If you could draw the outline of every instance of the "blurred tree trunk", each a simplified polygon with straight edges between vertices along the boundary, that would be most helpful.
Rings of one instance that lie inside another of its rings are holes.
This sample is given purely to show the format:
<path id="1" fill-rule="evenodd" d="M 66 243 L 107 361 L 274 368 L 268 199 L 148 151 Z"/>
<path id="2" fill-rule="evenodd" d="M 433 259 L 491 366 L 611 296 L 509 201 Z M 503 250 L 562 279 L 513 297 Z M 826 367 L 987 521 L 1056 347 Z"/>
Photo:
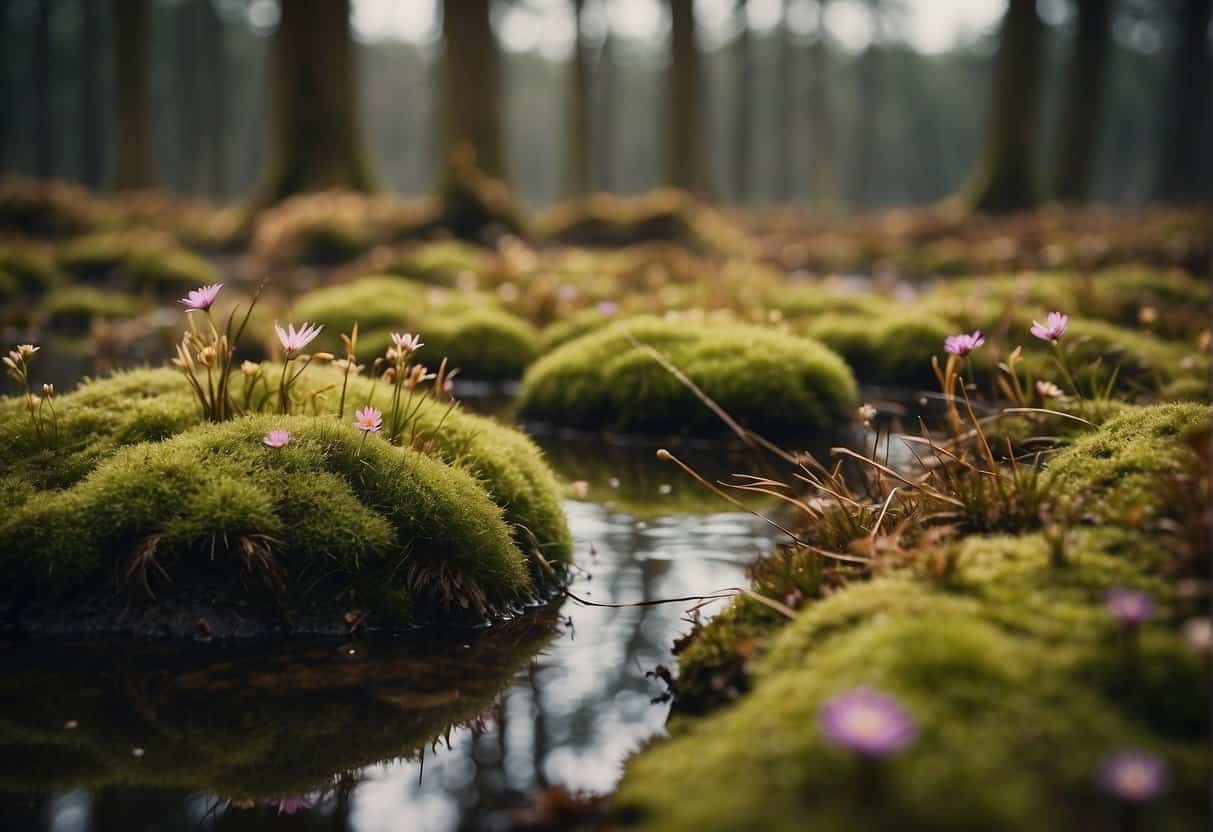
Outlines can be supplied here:
<path id="1" fill-rule="evenodd" d="M 568 91 L 567 114 L 568 121 L 566 155 L 566 191 L 573 196 L 582 196 L 591 189 L 591 146 L 590 75 L 589 58 L 581 23 L 585 0 L 572 0 L 575 23 L 575 40 L 572 58 L 572 70 Z"/>
<path id="2" fill-rule="evenodd" d="M 856 156 L 855 205 L 861 210 L 870 208 L 873 202 L 872 183 L 877 164 L 876 141 L 881 75 L 881 53 L 882 45 L 880 36 L 882 23 L 879 0 L 868 0 L 865 4 L 871 24 L 872 37 L 860 60 L 860 91 L 856 126 L 855 147 Z"/>
<path id="3" fill-rule="evenodd" d="M 1077 29 L 1075 45 L 1068 72 L 1066 103 L 1061 116 L 1060 148 L 1055 181 L 1055 197 L 1064 201 L 1081 202 L 1087 199 L 1098 145 L 1099 129 L 1101 122 L 1110 43 L 1111 0 L 1077 0 Z"/>
<path id="4" fill-rule="evenodd" d="M 53 160 L 53 140 L 50 122 L 51 50 L 51 17 L 54 5 L 52 0 L 37 0 L 32 60 L 33 80 L 31 88 L 33 123 L 34 159 L 34 173 L 37 178 L 44 179 L 52 176 Z"/>
<path id="5" fill-rule="evenodd" d="M 969 201 L 975 210 L 990 213 L 1005 213 L 1029 209 L 1038 203 L 1038 195 L 1034 181 L 1038 124 L 1043 28 L 1036 9 L 1036 0 L 1010 0 L 1001 25 L 984 150 L 968 190 Z"/>
<path id="6" fill-rule="evenodd" d="M 1164 110 L 1160 122 L 1163 128 L 1161 164 L 1155 198 L 1176 201 L 1201 197 L 1200 168 L 1200 153 L 1208 153 L 1210 149 L 1200 147 L 1201 120 L 1208 103 L 1209 80 L 1213 70 L 1210 66 L 1207 35 L 1211 16 L 1211 0 L 1181 0 L 1177 24 L 1179 38 L 1172 56 L 1166 89 L 1162 97 Z"/>
<path id="7" fill-rule="evenodd" d="M 794 195 L 795 168 L 794 141 L 797 123 L 794 85 L 795 73 L 795 52 L 789 20 L 791 0 L 783 0 L 781 20 L 779 30 L 779 45 L 776 84 L 776 99 L 780 116 L 775 138 L 776 173 L 775 196 L 778 201 L 790 202 Z"/>
<path id="8" fill-rule="evenodd" d="M 0 49 L 0 112 L 15 113 L 16 109 L 12 103 L 13 92 L 11 85 L 12 75 L 9 56 L 6 49 Z M 6 173 L 11 160 L 11 150 L 13 139 L 14 118 L 9 117 L 0 122 L 0 175 Z M 11 0 L 0 0 L 0 34 L 8 32 Z"/>
<path id="9" fill-rule="evenodd" d="M 224 35 L 224 24 L 210 0 L 203 0 L 202 47 L 207 78 L 203 86 L 206 98 L 205 107 L 207 126 L 208 159 L 210 167 L 209 193 L 215 198 L 223 198 L 227 192 L 227 156 L 225 146 L 227 130 L 225 87 L 227 62 Z"/>
<path id="10" fill-rule="evenodd" d="M 103 180 L 103 152 L 101 134 L 103 116 L 100 98 L 101 53 L 100 6 L 95 2 L 86 1 L 82 3 L 80 39 L 81 65 L 79 95 L 79 133 L 82 182 L 92 188 L 99 188 Z"/>
<path id="11" fill-rule="evenodd" d="M 350 30 L 350 0 L 291 0 L 281 4 L 281 17 L 271 47 L 271 89 L 270 140 L 266 171 L 251 204 L 254 211 L 298 193 L 331 188 L 344 188 L 367 191 L 373 188 L 359 123 L 354 46 Z"/>
<path id="12" fill-rule="evenodd" d="M 477 167 L 493 177 L 504 178 L 505 162 L 500 110 L 498 55 L 490 20 L 490 0 L 443 0 L 443 33 L 445 42 L 444 85 L 442 105 L 444 112 L 444 145 L 448 155 L 459 145 L 467 145 L 474 153 Z"/>
<path id="13" fill-rule="evenodd" d="M 671 47 L 666 134 L 666 167 L 669 184 L 700 195 L 706 191 L 707 183 L 698 86 L 700 76 L 699 57 L 696 41 L 694 14 L 694 0 L 668 0 L 671 16 Z"/>
<path id="14" fill-rule="evenodd" d="M 180 182 L 182 191 L 190 195 L 201 190 L 203 117 L 201 111 L 203 100 L 198 38 L 203 21 L 203 5 L 209 5 L 209 0 L 185 0 L 175 9 L 176 21 L 177 51 L 175 59 L 178 87 L 178 143 Z"/>
<path id="15" fill-rule="evenodd" d="M 603 191 L 611 191 L 613 187 L 613 132 L 615 105 L 615 88 L 616 78 L 614 62 L 615 47 L 606 0 L 600 0 L 603 4 L 605 32 L 598 61 L 598 91 L 597 126 L 595 142 L 596 172 L 596 189 Z"/>
<path id="16" fill-rule="evenodd" d="M 811 51 L 811 74 L 809 111 L 812 148 L 812 184 L 813 200 L 817 210 L 822 213 L 833 213 L 836 197 L 834 175 L 833 136 L 833 119 L 829 80 L 829 54 L 828 35 L 825 25 L 825 15 L 827 0 L 817 0 L 816 38 Z"/>
<path id="17" fill-rule="evenodd" d="M 117 135 L 115 169 L 115 187 L 120 190 L 154 187 L 156 183 L 154 152 L 151 133 L 148 64 L 150 0 L 112 0 L 115 65 L 115 103 Z"/>
<path id="18" fill-rule="evenodd" d="M 737 65 L 735 73 L 735 113 L 733 121 L 733 150 L 734 198 L 739 203 L 746 203 L 750 196 L 750 183 L 751 131 L 755 119 L 756 97 L 754 87 L 753 44 L 747 14 L 747 0 L 737 0 L 735 10 L 740 26 L 734 47 Z"/>

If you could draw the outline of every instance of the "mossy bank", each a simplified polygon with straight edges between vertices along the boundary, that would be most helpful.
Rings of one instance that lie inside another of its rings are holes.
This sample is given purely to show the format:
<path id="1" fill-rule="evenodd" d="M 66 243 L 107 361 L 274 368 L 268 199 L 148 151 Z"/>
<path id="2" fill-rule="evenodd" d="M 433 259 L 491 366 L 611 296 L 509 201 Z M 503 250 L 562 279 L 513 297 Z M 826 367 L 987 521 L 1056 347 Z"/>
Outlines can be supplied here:
<path id="1" fill-rule="evenodd" d="M 254 621 L 257 628 L 341 629 L 342 612 L 359 610 L 384 627 L 434 620 L 497 618 L 544 594 L 571 556 L 571 539 L 559 503 L 559 487 L 538 450 L 524 436 L 489 420 L 436 406 L 422 409 L 416 423 L 430 441 L 400 448 L 360 431 L 320 407 L 313 416 L 247 415 L 222 424 L 203 424 L 179 374 L 166 370 L 139 370 L 84 384 L 78 391 L 55 399 L 59 418 L 54 436 L 39 432 L 19 399 L 0 400 L 0 477 L 9 492 L 11 510 L 0 524 L 5 603 L 13 623 L 38 620 L 43 613 L 61 608 L 89 609 L 88 615 L 54 624 L 180 631 L 197 608 L 213 606 L 217 621 Z M 350 402 L 386 404 L 368 379 L 356 378 L 349 385 Z M 309 384 L 330 385 L 337 371 L 316 369 L 305 376 Z M 273 430 L 288 431 L 286 447 L 270 448 L 262 440 Z M 117 620 L 129 604 L 126 625 Z"/>

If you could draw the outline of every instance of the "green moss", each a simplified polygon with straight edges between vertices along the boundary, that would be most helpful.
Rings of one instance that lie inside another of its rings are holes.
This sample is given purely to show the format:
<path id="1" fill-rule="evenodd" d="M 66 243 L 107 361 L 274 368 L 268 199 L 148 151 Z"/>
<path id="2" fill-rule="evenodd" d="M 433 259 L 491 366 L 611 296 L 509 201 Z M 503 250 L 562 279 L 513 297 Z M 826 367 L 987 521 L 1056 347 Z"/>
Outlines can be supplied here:
<path id="1" fill-rule="evenodd" d="M 604 328 L 613 322 L 613 317 L 604 314 L 596 309 L 583 309 L 563 320 L 557 321 L 544 328 L 540 334 L 541 350 L 546 353 L 572 340 Z"/>
<path id="2" fill-rule="evenodd" d="M 935 379 L 931 364 L 931 357 L 943 354 L 944 339 L 955 331 L 946 321 L 932 316 L 895 313 L 874 318 L 856 315 L 825 315 L 809 320 L 804 328 L 805 334 L 827 345 L 845 359 L 859 379 L 867 383 L 907 386 L 919 386 L 932 383 Z"/>
<path id="3" fill-rule="evenodd" d="M 468 282 L 475 286 L 481 275 L 491 267 L 492 259 L 485 249 L 459 240 L 445 240 L 425 243 L 400 251 L 389 250 L 379 257 L 373 252 L 370 258 L 371 272 L 377 274 L 392 274 L 429 285 L 451 287 Z"/>
<path id="4" fill-rule="evenodd" d="M 1084 510 L 1104 519 L 1122 523 L 1140 524 L 1153 515 L 1166 509 L 1163 478 L 1186 474 L 1195 468 L 1196 452 L 1191 443 L 1197 436 L 1208 433 L 1211 424 L 1208 404 L 1177 403 L 1132 409 L 1110 420 L 1097 431 L 1084 436 L 1052 458 L 1046 469 L 1047 487 L 1082 501 Z"/>
<path id="5" fill-rule="evenodd" d="M 198 286 L 219 282 L 219 274 L 206 260 L 178 246 L 171 236 L 154 231 L 138 230 L 99 233 L 75 239 L 65 244 L 58 253 L 58 265 L 66 272 L 79 279 L 94 280 L 105 278 L 132 291 L 150 291 L 166 295 L 173 295 Z"/>
<path id="6" fill-rule="evenodd" d="M 93 320 L 118 320 L 132 317 L 139 312 L 139 302 L 127 293 L 84 286 L 70 286 L 53 290 L 47 295 L 41 307 L 48 326 L 54 329 L 74 332 L 86 330 Z"/>
<path id="7" fill-rule="evenodd" d="M 253 548 L 284 570 L 292 605 L 303 606 L 316 583 L 340 591 L 356 578 L 374 577 L 381 585 L 407 593 L 417 607 L 447 609 L 461 605 L 497 611 L 527 596 L 531 589 L 526 558 L 516 546 L 499 509 L 472 475 L 409 449 L 397 449 L 376 438 L 367 442 L 353 427 L 315 418 L 261 416 L 194 428 L 161 442 L 135 444 L 112 455 L 76 484 L 59 493 L 28 501 L 0 525 L 10 591 L 46 599 L 49 593 L 100 584 L 136 550 L 154 550 L 158 564 L 171 575 L 205 575 L 224 586 L 239 587 L 244 572 L 270 571 L 247 553 Z M 290 431 L 290 445 L 271 451 L 260 443 L 267 430 L 281 427 Z"/>
<path id="8" fill-rule="evenodd" d="M 811 432 L 839 427 L 848 420 L 857 398 L 855 382 L 842 359 L 818 343 L 744 325 L 640 318 L 629 320 L 565 344 L 534 363 L 524 378 L 520 406 L 525 417 L 568 425 L 630 431 L 663 430 L 721 430 L 719 419 L 684 385 L 630 339 L 658 350 L 739 422 L 758 432 L 779 433 Z"/>
<path id="9" fill-rule="evenodd" d="M 12 282 L 11 295 L 42 295 L 57 285 L 61 280 L 61 276 L 56 267 L 53 259 L 44 248 L 26 244 L 4 243 L 0 245 L 0 271 L 9 277 Z"/>
<path id="10" fill-rule="evenodd" d="M 483 308 L 457 313 L 414 319 L 407 325 L 423 335 L 425 345 L 416 357 L 434 369 L 446 358 L 449 369 L 459 368 L 461 377 L 484 380 L 497 380 L 519 378 L 538 353 L 538 338 L 533 328 L 521 319 L 497 309 Z M 391 344 L 390 330 L 360 332 L 359 351 L 366 356 L 382 355 Z"/>
<path id="11" fill-rule="evenodd" d="M 1098 792 L 1094 774 L 1104 756 L 1123 747 L 1147 747 L 1166 758 L 1173 776 L 1170 792 L 1148 811 L 1152 820 L 1169 828 L 1199 829 L 1204 823 L 1209 763 L 1204 749 L 1210 726 L 1203 702 L 1209 671 L 1169 625 L 1150 625 L 1129 650 L 1102 602 L 1109 585 L 1137 586 L 1154 592 L 1165 610 L 1173 595 L 1151 574 L 1162 555 L 1147 542 L 1127 532 L 1099 530 L 1073 535 L 1065 564 L 1055 565 L 1043 538 L 973 538 L 955 545 L 954 567 L 942 580 L 901 572 L 847 587 L 808 607 L 752 659 L 754 689 L 734 705 L 699 720 L 680 719 L 674 738 L 632 759 L 613 804 L 622 825 L 666 830 L 916 828 L 945 829 L 1087 828 L 1112 819 L 1117 808 Z M 911 748 L 864 774 L 855 756 L 830 746 L 819 729 L 819 710 L 829 696 L 859 685 L 873 686 L 894 695 L 913 715 L 920 731 Z M 725 785 L 704 791 L 704 782 Z M 744 636 L 752 620 L 737 627 Z"/>

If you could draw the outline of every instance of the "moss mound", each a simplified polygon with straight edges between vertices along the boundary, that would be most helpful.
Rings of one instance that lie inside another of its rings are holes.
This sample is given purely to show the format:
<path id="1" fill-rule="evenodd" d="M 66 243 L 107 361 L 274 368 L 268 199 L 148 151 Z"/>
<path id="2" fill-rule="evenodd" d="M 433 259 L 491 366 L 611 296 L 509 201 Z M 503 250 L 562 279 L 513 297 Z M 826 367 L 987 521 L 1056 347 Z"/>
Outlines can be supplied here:
<path id="1" fill-rule="evenodd" d="M 19 534 L 18 527 L 45 512 L 57 513 L 43 532 L 59 539 L 45 545 L 75 551 L 78 522 L 61 513 L 76 502 L 102 512 L 104 482 L 123 493 L 143 493 L 131 483 L 143 476 L 131 466 L 156 464 L 185 466 L 176 476 L 189 480 L 228 441 L 256 439 L 245 452 L 257 454 L 270 417 L 245 418 L 227 425 L 198 427 L 199 411 L 179 374 L 167 368 L 120 373 L 57 398 L 60 442 L 56 448 L 38 436 L 19 399 L 0 399 L 0 480 L 7 486 L 15 513 L 4 534 Z M 416 420 L 418 434 L 426 438 L 424 454 L 392 448 L 380 440 L 367 441 L 367 446 L 381 446 L 380 457 L 395 460 L 401 477 L 414 460 L 424 475 L 451 476 L 459 489 L 449 495 L 464 500 L 470 483 L 477 507 L 461 521 L 455 515 L 450 530 L 476 531 L 466 523 L 486 523 L 489 544 L 500 546 L 503 529 L 508 546 L 493 557 L 522 564 L 524 587 L 546 585 L 572 557 L 571 537 L 559 502 L 560 490 L 540 451 L 523 435 L 490 420 L 433 403 L 421 408 Z M 334 447 L 344 448 L 331 465 L 325 455 L 307 457 L 314 470 L 307 475 L 336 495 L 332 510 L 352 512 L 328 519 L 328 509 L 319 513 L 318 541 L 328 533 L 348 534 L 347 554 L 357 559 L 364 546 L 374 547 L 385 529 L 403 542 L 389 546 L 385 558 L 411 551 L 413 532 L 397 534 L 374 518 L 377 513 L 405 526 L 413 521 L 370 503 L 370 516 L 358 508 L 365 495 L 341 478 L 355 475 L 367 462 L 367 451 L 356 457 L 353 472 L 332 467 L 350 462 L 347 445 L 360 439 L 352 430 L 322 416 L 337 411 L 336 397 L 317 399 L 322 417 L 295 417 L 303 444 L 312 431 L 321 432 L 313 444 L 327 449 L 328 431 L 335 431 Z M 84 571 L 97 563 L 94 545 L 121 549 L 157 536 L 157 543 L 176 540 L 188 550 L 190 537 L 178 537 L 194 520 L 179 519 L 169 528 L 160 528 L 174 517 L 172 506 L 156 502 L 150 528 L 127 529 L 121 516 L 110 517 L 113 541 L 96 535 L 77 552 Z M 250 490 L 243 481 L 254 475 L 224 465 L 201 486 L 217 482 L 250 499 L 269 499 L 272 506 L 296 498 L 271 491 L 280 472 L 259 472 L 270 479 Z M 256 510 L 249 504 L 243 537 L 262 533 L 284 544 L 289 562 L 295 544 L 277 528 L 287 522 L 276 509 Z M 353 377 L 348 388 L 347 413 L 369 401 L 386 410 L 390 391 L 366 378 Z M 299 383 L 305 389 L 330 388 L 342 379 L 337 370 L 314 368 Z M 365 531 L 347 523 L 340 533 L 342 517 L 353 523 L 366 521 Z M 426 511 L 425 506 L 401 504 L 401 511 Z M 425 548 L 441 558 L 441 546 L 427 542 Z M 398 499 L 385 490 L 376 499 Z M 453 503 L 444 511 L 460 513 Z M 433 522 L 447 522 L 439 512 Z M 230 465 L 248 462 L 238 456 Z"/>
<path id="2" fill-rule="evenodd" d="M 177 245 L 173 237 L 162 232 L 138 230 L 98 233 L 74 239 L 60 247 L 57 258 L 59 267 L 77 280 L 101 281 L 133 291 L 147 291 L 164 296 L 175 296 L 191 288 L 219 282 L 219 273 L 207 261 Z"/>
<path id="3" fill-rule="evenodd" d="M 805 610 L 775 638 L 768 653 L 753 660 L 754 692 L 705 719 L 678 722 L 675 737 L 633 759 L 614 802 L 621 824 L 656 829 L 814 829 L 895 828 L 964 829 L 1093 828 L 1115 823 L 1121 809 L 1099 791 L 1094 773 L 1105 756 L 1124 747 L 1148 748 L 1166 759 L 1173 775 L 1168 795 L 1143 811 L 1158 828 L 1202 829 L 1209 768 L 1205 747 L 1210 727 L 1203 696 L 1209 671 L 1170 626 L 1148 626 L 1130 647 L 1103 605 L 1103 594 L 1111 584 L 1150 589 L 1166 610 L 1176 597 L 1150 575 L 1162 556 L 1147 540 L 1117 530 L 1075 533 L 1068 543 L 1066 564 L 1054 565 L 1043 537 L 971 538 L 954 546 L 954 570 L 942 579 L 898 573 L 844 589 Z M 890 692 L 914 715 L 919 736 L 906 752 L 871 768 L 827 743 L 819 727 L 819 708 L 831 695 L 864 684 Z M 730 784 L 705 793 L 703 783 Z"/>
<path id="4" fill-rule="evenodd" d="M 302 296 L 292 308 L 292 319 L 323 323 L 327 327 L 320 343 L 334 352 L 340 352 L 339 333 L 349 332 L 356 320 L 359 326 L 359 354 L 365 361 L 382 354 L 390 344 L 391 331 L 420 332 L 426 345 L 418 357 L 434 368 L 446 357 L 450 368 L 458 367 L 465 377 L 487 380 L 518 378 L 538 353 L 538 335 L 528 323 L 496 307 L 490 298 L 469 293 L 451 293 L 392 276 L 366 276 L 350 282 L 316 290 Z"/>
<path id="5" fill-rule="evenodd" d="M 126 292 L 83 286 L 66 286 L 52 291 L 46 296 L 40 308 L 48 326 L 57 330 L 76 332 L 87 330 L 94 320 L 120 320 L 132 317 L 139 312 L 140 306 L 139 300 Z"/>
<path id="6" fill-rule="evenodd" d="M 1210 413 L 1208 403 L 1175 403 L 1131 409 L 1109 420 L 1097 431 L 1081 437 L 1049 462 L 1046 473 L 1050 487 L 1084 502 L 1084 509 L 1103 519 L 1137 525 L 1166 508 L 1167 493 L 1161 488 L 1162 478 L 1169 476 L 1183 476 L 1196 467 L 1198 451 L 1193 442 L 1210 431 Z"/>
<path id="7" fill-rule="evenodd" d="M 60 181 L 32 181 L 11 179 L 0 184 L 0 228 L 35 237 L 59 237 L 89 231 L 99 220 L 100 211 L 89 192 L 80 186 Z"/>
<path id="8" fill-rule="evenodd" d="M 46 249 L 35 245 L 16 243 L 2 243 L 0 247 L 0 273 L 4 273 L 12 279 L 12 296 L 22 295 L 31 296 L 42 295 L 60 282 L 61 276 L 52 258 Z"/>
<path id="9" fill-rule="evenodd" d="M 955 331 L 944 320 L 930 316 L 895 313 L 876 318 L 854 315 L 826 315 L 810 320 L 804 328 L 805 334 L 825 344 L 843 357 L 860 380 L 866 383 L 906 386 L 917 386 L 935 383 L 935 377 L 931 367 L 931 357 L 944 354 L 944 339 Z"/>
<path id="10" fill-rule="evenodd" d="M 70 488 L 26 502 L 0 525 L 8 590 L 18 597 L 47 598 L 104 584 L 116 570 L 149 582 L 166 575 L 175 585 L 214 581 L 218 597 L 241 597 L 241 583 L 264 582 L 282 593 L 288 609 L 305 609 L 315 586 L 355 593 L 370 612 L 407 620 L 417 608 L 502 610 L 531 592 L 526 558 L 515 545 L 499 508 L 469 473 L 408 449 L 395 448 L 380 440 L 365 441 L 354 428 L 315 418 L 262 416 L 194 428 L 162 442 L 133 445 L 116 453 Z M 290 445 L 270 450 L 260 442 L 270 429 L 288 429 Z"/>
<path id="11" fill-rule="evenodd" d="M 519 411 L 527 418 L 580 427 L 642 432 L 666 430 L 719 431 L 722 426 L 717 416 L 637 343 L 658 350 L 740 423 L 757 432 L 787 435 L 833 429 L 847 422 L 857 400 L 855 380 L 842 360 L 823 345 L 745 325 L 635 318 L 566 343 L 532 365 L 524 378 Z"/>

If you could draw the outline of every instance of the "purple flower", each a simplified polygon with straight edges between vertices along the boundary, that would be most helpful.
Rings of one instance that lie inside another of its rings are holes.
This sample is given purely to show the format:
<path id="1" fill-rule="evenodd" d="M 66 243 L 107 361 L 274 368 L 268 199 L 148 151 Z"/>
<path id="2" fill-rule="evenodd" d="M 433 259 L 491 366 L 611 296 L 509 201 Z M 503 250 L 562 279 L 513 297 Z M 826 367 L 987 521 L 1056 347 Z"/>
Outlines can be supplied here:
<path id="1" fill-rule="evenodd" d="M 1113 754 L 1104 760 L 1099 770 L 1099 781 L 1103 789 L 1120 800 L 1132 803 L 1144 803 L 1160 795 L 1167 785 L 1167 766 L 1161 759 L 1145 751 L 1133 750 L 1124 750 Z"/>
<path id="2" fill-rule="evenodd" d="M 617 314 L 620 305 L 617 302 L 608 300 L 597 302 L 596 309 L 603 317 L 611 317 Z"/>
<path id="3" fill-rule="evenodd" d="M 1045 325 L 1034 320 L 1030 331 L 1033 335 L 1042 340 L 1057 342 L 1067 329 L 1070 316 L 1057 312 L 1049 312 Z"/>
<path id="4" fill-rule="evenodd" d="M 274 325 L 275 332 L 286 353 L 287 358 L 291 358 L 316 338 L 323 328 L 323 325 L 315 325 L 304 322 L 297 331 L 291 322 L 285 330 L 276 323 Z"/>
<path id="5" fill-rule="evenodd" d="M 1115 619 L 1128 628 L 1136 628 L 1151 618 L 1156 610 L 1153 600 L 1149 594 L 1143 592 L 1117 587 L 1108 590 L 1105 597 L 1106 607 Z"/>
<path id="6" fill-rule="evenodd" d="M 945 351 L 950 354 L 965 357 L 986 342 L 980 331 L 975 331 L 971 334 L 963 333 L 948 336 L 945 340 Z"/>
<path id="7" fill-rule="evenodd" d="M 224 284 L 219 283 L 208 285 L 189 291 L 185 298 L 181 298 L 178 302 L 184 305 L 188 311 L 204 311 L 210 308 L 215 301 Z"/>
<path id="8" fill-rule="evenodd" d="M 279 814 L 285 814 L 292 815 L 301 810 L 312 808 L 313 804 L 311 800 L 305 796 L 289 796 L 268 801 L 268 804 L 277 808 Z"/>
<path id="9" fill-rule="evenodd" d="M 404 355 L 408 355 L 418 350 L 424 345 L 419 334 L 401 333 L 391 333 L 391 338 L 396 349 Z"/>
<path id="10" fill-rule="evenodd" d="M 823 704 L 820 713 L 821 726 L 828 740 L 835 745 L 852 750 L 873 758 L 887 756 L 905 749 L 917 735 L 917 728 L 910 714 L 892 697 L 867 687 L 859 687 L 834 696 Z"/>
<path id="11" fill-rule="evenodd" d="M 274 449 L 279 449 L 286 446 L 289 442 L 290 437 L 288 431 L 281 429 L 276 429 L 268 432 L 263 438 L 262 442 L 266 447 Z"/>
<path id="12" fill-rule="evenodd" d="M 377 409 L 368 405 L 362 409 L 356 411 L 354 419 L 355 426 L 360 430 L 366 432 L 378 432 L 382 426 L 382 413 Z"/>

